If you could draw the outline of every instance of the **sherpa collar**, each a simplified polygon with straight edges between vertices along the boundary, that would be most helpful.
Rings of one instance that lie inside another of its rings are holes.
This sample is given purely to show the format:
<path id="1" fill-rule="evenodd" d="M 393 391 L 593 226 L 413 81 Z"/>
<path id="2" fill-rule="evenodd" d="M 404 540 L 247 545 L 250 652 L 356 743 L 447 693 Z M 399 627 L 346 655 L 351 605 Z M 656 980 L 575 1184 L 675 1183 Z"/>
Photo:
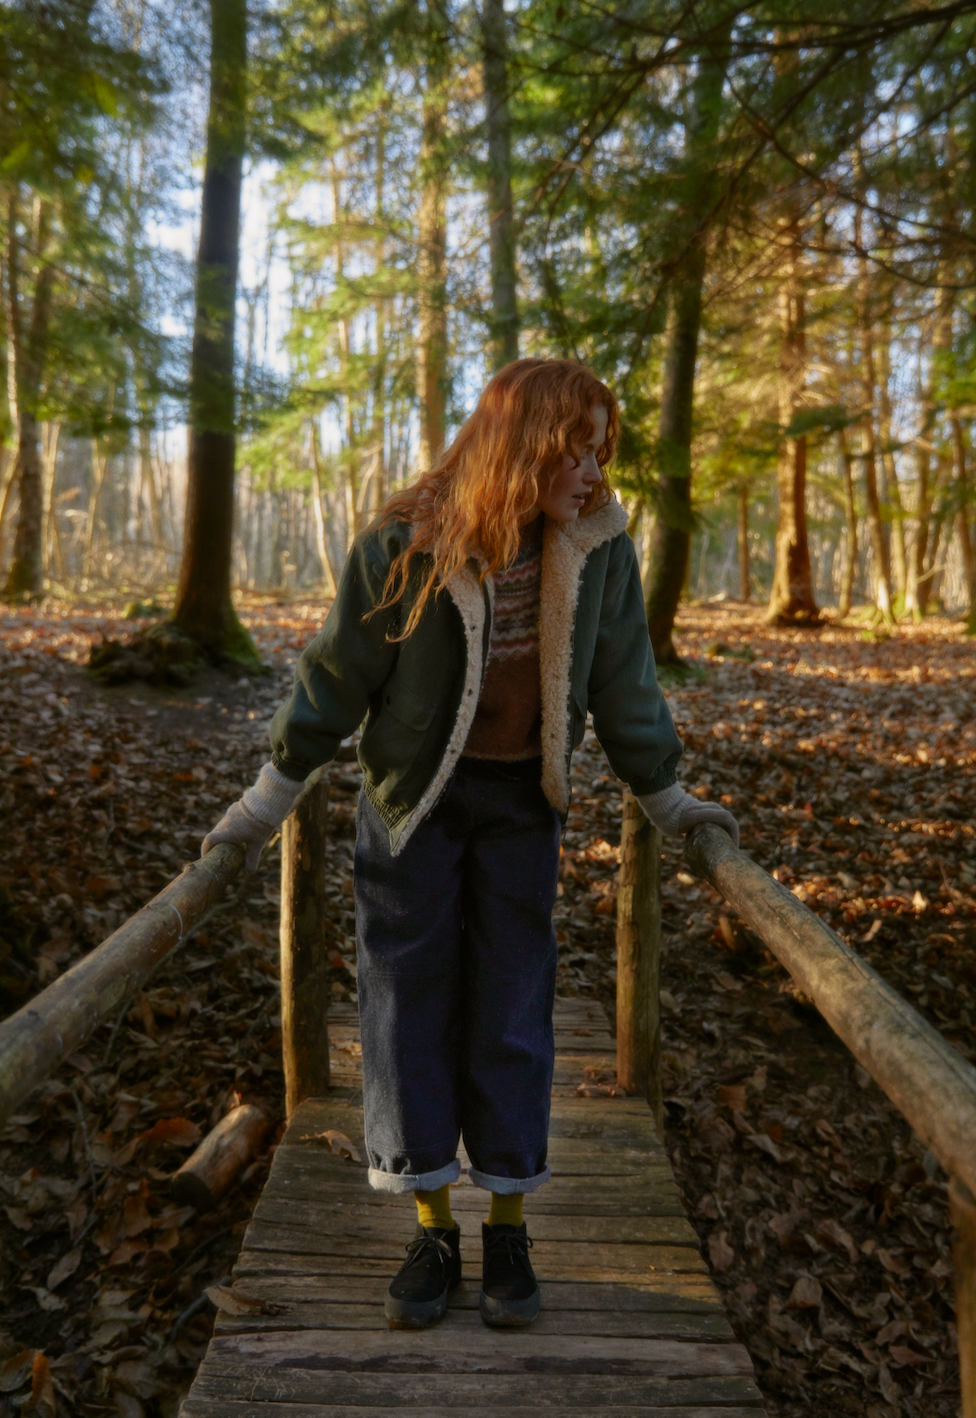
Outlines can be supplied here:
<path id="1" fill-rule="evenodd" d="M 569 766 L 572 722 L 571 679 L 574 629 L 583 568 L 589 553 L 627 529 L 627 514 L 614 498 L 592 515 L 566 524 L 547 519 L 544 540 L 540 605 L 540 666 L 542 699 L 543 789 L 549 801 L 561 815 L 567 813 L 570 799 Z"/>

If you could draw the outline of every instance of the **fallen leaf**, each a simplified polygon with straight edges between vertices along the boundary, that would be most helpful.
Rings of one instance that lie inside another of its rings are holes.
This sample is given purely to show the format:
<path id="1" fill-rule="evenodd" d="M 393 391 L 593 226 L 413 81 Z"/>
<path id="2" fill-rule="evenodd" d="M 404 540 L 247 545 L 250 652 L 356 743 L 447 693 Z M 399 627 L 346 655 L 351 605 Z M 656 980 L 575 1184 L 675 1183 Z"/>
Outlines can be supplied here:
<path id="1" fill-rule="evenodd" d="M 779 1164 L 787 1159 L 782 1151 L 767 1133 L 747 1134 L 745 1140 L 766 1154 Z"/>
<path id="2" fill-rule="evenodd" d="M 283 1305 L 257 1297 L 250 1296 L 238 1290 L 218 1285 L 206 1287 L 205 1293 L 218 1310 L 233 1317 L 248 1315 L 277 1315 L 289 1313 L 292 1306 Z"/>
<path id="3" fill-rule="evenodd" d="M 31 1375 L 36 1351 L 32 1349 L 26 1349 L 17 1353 L 0 1363 L 0 1393 L 11 1393 L 23 1386 Z"/>
<path id="4" fill-rule="evenodd" d="M 77 1270 L 82 1258 L 82 1252 L 80 1248 L 76 1248 L 69 1251 L 56 1262 L 48 1274 L 46 1283 L 49 1291 L 53 1291 Z"/>
<path id="5" fill-rule="evenodd" d="M 786 1303 L 787 1308 L 801 1309 L 806 1308 L 816 1309 L 820 1306 L 823 1294 L 821 1285 L 814 1277 L 807 1275 L 800 1275 L 793 1286 L 791 1293 Z"/>
<path id="6" fill-rule="evenodd" d="M 735 1250 L 728 1244 L 726 1230 L 715 1231 L 709 1236 L 708 1243 L 709 1256 L 713 1269 L 720 1273 L 728 1271 L 735 1262 Z"/>
<path id="7" fill-rule="evenodd" d="M 186 1148 L 194 1144 L 201 1138 L 201 1126 L 181 1117 L 174 1118 L 159 1120 L 152 1128 L 140 1135 L 140 1141 L 152 1143 L 162 1143 Z"/>
<path id="8" fill-rule="evenodd" d="M 56 1404 L 53 1383 L 49 1361 L 41 1350 L 34 1354 L 32 1370 L 32 1384 L 30 1404 L 27 1410 L 41 1418 L 56 1418 Z"/>
<path id="9" fill-rule="evenodd" d="M 361 1155 L 359 1151 L 347 1136 L 338 1130 L 330 1129 L 320 1133 L 303 1136 L 303 1141 L 322 1142 L 327 1143 L 333 1152 L 347 1160 L 361 1161 Z"/>
<path id="10" fill-rule="evenodd" d="M 40 1309 L 46 1312 L 56 1312 L 66 1309 L 66 1302 L 59 1297 L 50 1293 L 45 1287 L 28 1285 L 20 1288 L 28 1290 L 33 1294 Z"/>
<path id="11" fill-rule="evenodd" d="M 920 1354 L 905 1346 L 897 1345 L 892 1345 L 889 1349 L 890 1358 L 898 1365 L 917 1366 L 933 1362 L 930 1357 Z"/>

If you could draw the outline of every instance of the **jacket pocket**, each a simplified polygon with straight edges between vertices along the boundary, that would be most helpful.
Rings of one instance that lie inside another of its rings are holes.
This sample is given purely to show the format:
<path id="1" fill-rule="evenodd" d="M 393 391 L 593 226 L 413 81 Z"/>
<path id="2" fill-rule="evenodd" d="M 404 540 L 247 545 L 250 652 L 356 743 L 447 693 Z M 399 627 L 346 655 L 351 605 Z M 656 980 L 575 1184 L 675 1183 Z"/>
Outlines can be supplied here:
<path id="1" fill-rule="evenodd" d="M 383 709 L 407 728 L 422 732 L 429 726 L 436 711 L 436 706 L 429 703 L 402 684 L 392 683 L 383 693 Z"/>
<path id="2" fill-rule="evenodd" d="M 382 690 L 374 718 L 367 722 L 360 749 L 361 760 L 375 784 L 384 784 L 384 795 L 392 801 L 421 752 L 438 708 L 393 678 Z"/>

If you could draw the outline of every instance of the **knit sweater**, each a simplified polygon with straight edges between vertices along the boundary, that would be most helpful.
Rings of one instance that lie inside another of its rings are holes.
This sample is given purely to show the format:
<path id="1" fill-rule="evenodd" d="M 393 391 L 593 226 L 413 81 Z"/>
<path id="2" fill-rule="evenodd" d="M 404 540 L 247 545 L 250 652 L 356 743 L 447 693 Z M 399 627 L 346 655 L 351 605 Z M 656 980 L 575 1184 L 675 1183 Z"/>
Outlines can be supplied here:
<path id="1" fill-rule="evenodd" d="M 544 518 L 540 516 L 525 528 L 516 557 L 511 564 L 495 573 L 490 648 L 475 715 L 463 752 L 469 757 L 510 761 L 524 760 L 541 754 L 541 689 L 539 643 L 539 619 Z"/>

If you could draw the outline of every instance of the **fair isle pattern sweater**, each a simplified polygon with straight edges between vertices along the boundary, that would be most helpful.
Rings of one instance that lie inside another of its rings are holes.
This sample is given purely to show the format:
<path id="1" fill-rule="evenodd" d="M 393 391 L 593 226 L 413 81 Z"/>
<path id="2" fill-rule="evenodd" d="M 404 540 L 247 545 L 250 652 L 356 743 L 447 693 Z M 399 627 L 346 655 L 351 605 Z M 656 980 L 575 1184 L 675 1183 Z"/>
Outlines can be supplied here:
<path id="1" fill-rule="evenodd" d="M 463 753 L 470 757 L 508 761 L 524 760 L 541 754 L 541 694 L 539 640 L 539 620 L 544 516 L 539 516 L 523 531 L 518 554 L 511 564 L 494 575 L 494 601 L 489 655 L 474 720 Z"/>

